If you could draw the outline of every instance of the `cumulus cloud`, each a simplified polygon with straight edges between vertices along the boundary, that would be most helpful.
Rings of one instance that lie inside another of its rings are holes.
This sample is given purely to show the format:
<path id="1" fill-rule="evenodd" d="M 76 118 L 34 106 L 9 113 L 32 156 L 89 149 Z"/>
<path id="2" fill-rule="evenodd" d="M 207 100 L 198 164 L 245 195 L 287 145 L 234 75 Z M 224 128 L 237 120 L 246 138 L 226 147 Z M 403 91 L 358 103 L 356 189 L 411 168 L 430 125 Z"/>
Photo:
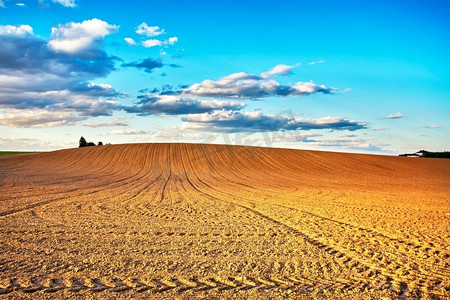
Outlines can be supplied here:
<path id="1" fill-rule="evenodd" d="M 352 131 L 366 128 L 366 124 L 364 123 L 339 117 L 327 117 L 316 119 L 297 119 L 291 116 L 265 115 L 259 111 L 252 112 L 228 111 L 217 111 L 210 113 L 197 114 L 187 115 L 181 119 L 185 122 L 183 125 L 185 129 L 191 129 L 218 132 L 249 132 L 291 130 L 301 129 L 304 130 L 320 129 L 341 130 L 347 130 Z"/>
<path id="2" fill-rule="evenodd" d="M 90 55 L 95 55 L 95 51 L 91 53 L 92 50 L 97 50 L 98 46 L 98 43 L 102 42 L 105 36 L 118 31 L 119 26 L 111 25 L 104 21 L 95 18 L 93 19 L 84 21 L 81 23 L 72 22 L 52 28 L 52 32 L 50 40 L 48 43 L 51 48 L 58 52 L 64 52 L 70 54 L 76 54 L 86 56 L 86 54 Z"/>
<path id="3" fill-rule="evenodd" d="M 155 39 L 150 39 L 143 41 L 142 44 L 144 47 L 149 48 L 157 46 L 160 46 L 164 43 L 159 40 Z"/>
<path id="4" fill-rule="evenodd" d="M 175 36 L 163 41 L 154 37 L 164 34 L 166 34 L 165 30 L 160 28 L 159 26 L 149 26 L 144 22 L 137 27 L 136 33 L 144 37 L 148 38 L 140 42 L 141 45 L 147 48 L 158 47 L 168 47 L 169 45 L 173 45 L 178 41 L 178 37 Z M 130 45 L 134 45 L 138 43 L 131 38 L 125 38 L 125 41 Z"/>
<path id="5" fill-rule="evenodd" d="M 147 23 L 143 22 L 138 27 L 136 31 L 136 33 L 140 35 L 144 35 L 148 37 L 159 36 L 157 35 L 165 34 L 165 33 L 164 29 L 160 29 L 160 27 L 158 26 L 148 26 Z"/>
<path id="6" fill-rule="evenodd" d="M 292 70 L 295 66 L 296 65 L 291 66 L 283 64 L 279 64 L 268 71 L 266 72 L 261 73 L 261 77 L 264 78 L 268 78 L 277 75 L 282 75 L 287 76 L 292 75 Z"/>
<path id="7" fill-rule="evenodd" d="M 81 118 L 76 118 L 76 122 L 88 116 L 111 115 L 114 110 L 119 108 L 118 103 L 112 100 L 123 95 L 114 89 L 111 85 L 93 82 L 94 79 L 108 75 L 114 70 L 117 58 L 109 56 L 102 48 L 101 38 L 105 32 L 101 33 L 101 28 L 105 29 L 103 21 L 95 22 L 100 29 L 87 30 L 83 23 L 71 23 L 59 26 L 58 29 L 53 30 L 54 36 L 68 38 L 72 30 L 66 30 L 80 25 L 81 30 L 74 37 L 83 40 L 81 33 L 87 33 L 87 40 L 93 41 L 84 52 L 78 49 L 76 54 L 63 51 L 55 51 L 48 40 L 33 35 L 33 29 L 28 25 L 14 26 L 10 25 L 0 26 L 0 109 L 6 110 L 7 119 L 3 118 L 2 125 L 11 126 L 28 125 L 15 120 L 20 117 L 16 110 L 24 110 L 23 118 L 30 117 L 32 121 L 30 126 L 37 126 L 36 122 L 65 125 L 67 123 L 55 121 L 47 122 L 46 118 L 57 114 L 68 115 L 70 120 L 75 120 L 72 114 L 78 114 Z M 40 114 L 41 118 L 34 118 L 25 111 L 35 108 L 48 111 L 49 115 Z M 66 33 L 59 34 L 54 32 L 61 29 Z M 93 23 L 88 23 L 89 28 Z"/>
<path id="8" fill-rule="evenodd" d="M 174 115 L 191 114 L 195 114 L 215 111 L 218 110 L 239 110 L 246 106 L 241 103 L 237 102 L 214 100 L 199 100 L 185 97 L 178 95 L 168 95 L 148 94 L 137 97 L 141 100 L 136 105 L 129 107 L 124 107 L 124 110 L 130 113 L 135 113 L 142 116 L 160 114 Z"/>
<path id="9" fill-rule="evenodd" d="M 287 85 L 283 85 L 268 77 L 278 74 L 288 75 L 292 66 L 279 65 L 262 74 L 265 76 L 258 76 L 250 73 L 242 72 L 230 74 L 215 81 L 211 80 L 205 80 L 200 83 L 196 83 L 183 90 L 183 93 L 195 96 L 204 97 L 229 98 L 254 99 L 277 96 L 279 97 L 288 96 L 305 96 L 316 93 L 333 94 L 337 92 L 337 89 L 327 87 L 323 85 L 319 85 L 313 82 L 298 82 L 291 86 Z"/>
<path id="10" fill-rule="evenodd" d="M 178 43 L 178 37 L 170 37 L 167 42 L 167 44 L 172 45 L 174 45 L 177 41 Z"/>
<path id="11" fill-rule="evenodd" d="M 20 36 L 33 35 L 33 29 L 31 26 L 27 25 L 21 25 L 17 26 L 9 25 L 0 25 L 0 35 L 7 36 L 7 35 L 14 36 Z"/>
<path id="12" fill-rule="evenodd" d="M 399 113 L 392 113 L 385 117 L 387 119 L 398 119 L 403 117 L 403 114 L 398 112 Z"/>
<path id="13" fill-rule="evenodd" d="M 124 41 L 130 46 L 136 45 L 136 41 L 134 39 L 127 37 L 128 38 L 124 38 Z"/>
<path id="14" fill-rule="evenodd" d="M 172 37 L 165 41 L 163 41 L 155 39 L 150 39 L 142 41 L 142 43 L 141 43 L 144 47 L 149 48 L 158 46 L 162 47 L 161 46 L 173 45 L 178 41 L 178 37 Z"/>

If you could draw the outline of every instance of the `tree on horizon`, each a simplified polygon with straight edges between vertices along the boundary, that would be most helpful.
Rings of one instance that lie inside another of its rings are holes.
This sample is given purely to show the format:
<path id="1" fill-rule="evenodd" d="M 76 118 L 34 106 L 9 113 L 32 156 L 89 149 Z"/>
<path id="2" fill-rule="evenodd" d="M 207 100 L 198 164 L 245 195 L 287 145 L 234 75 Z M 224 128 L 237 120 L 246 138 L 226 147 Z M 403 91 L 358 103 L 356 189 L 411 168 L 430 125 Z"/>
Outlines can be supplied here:
<path id="1" fill-rule="evenodd" d="M 79 141 L 79 147 L 86 147 L 87 145 L 86 139 L 82 136 L 81 137 Z"/>

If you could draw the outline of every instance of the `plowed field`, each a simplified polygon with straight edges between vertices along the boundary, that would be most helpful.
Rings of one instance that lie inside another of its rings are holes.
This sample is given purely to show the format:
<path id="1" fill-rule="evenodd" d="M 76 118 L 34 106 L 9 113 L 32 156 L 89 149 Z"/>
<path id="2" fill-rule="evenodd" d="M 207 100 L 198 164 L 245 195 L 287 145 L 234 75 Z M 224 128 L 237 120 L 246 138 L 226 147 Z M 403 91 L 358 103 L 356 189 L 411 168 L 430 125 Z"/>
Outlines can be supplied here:
<path id="1" fill-rule="evenodd" d="M 185 299 L 200 298 L 328 298 L 335 299 L 374 298 L 450 298 L 450 160 L 380 156 L 237 146 L 188 144 L 128 144 L 64 150 L 46 153 L 13 155 L 0 157 L 0 297 L 37 299 L 44 298 L 143 298 Z"/>

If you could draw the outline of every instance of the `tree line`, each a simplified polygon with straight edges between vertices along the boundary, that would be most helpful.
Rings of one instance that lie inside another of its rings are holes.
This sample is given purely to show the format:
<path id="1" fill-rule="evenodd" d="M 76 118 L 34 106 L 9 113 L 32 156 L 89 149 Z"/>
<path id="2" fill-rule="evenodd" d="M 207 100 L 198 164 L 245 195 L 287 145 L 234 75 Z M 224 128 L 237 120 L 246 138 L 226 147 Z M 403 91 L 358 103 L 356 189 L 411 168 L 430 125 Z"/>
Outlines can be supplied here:
<path id="1" fill-rule="evenodd" d="M 79 141 L 79 147 L 83 147 L 96 146 L 96 144 L 93 142 L 87 142 L 85 138 L 82 135 Z M 101 141 L 100 140 L 97 145 L 100 146 L 104 144 Z"/>

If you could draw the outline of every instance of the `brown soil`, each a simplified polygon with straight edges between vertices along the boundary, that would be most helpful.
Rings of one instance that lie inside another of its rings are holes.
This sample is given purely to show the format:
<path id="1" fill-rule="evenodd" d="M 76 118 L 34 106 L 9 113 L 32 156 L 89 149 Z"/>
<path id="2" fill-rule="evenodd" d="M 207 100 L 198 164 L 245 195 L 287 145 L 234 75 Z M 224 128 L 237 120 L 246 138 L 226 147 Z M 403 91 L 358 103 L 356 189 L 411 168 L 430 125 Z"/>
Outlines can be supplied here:
<path id="1" fill-rule="evenodd" d="M 450 298 L 450 250 L 449 233 L 450 211 L 450 160 L 383 156 L 220 145 L 178 144 L 129 144 L 64 150 L 45 153 L 0 157 L 0 297 L 40 299 L 45 298 L 134 298 L 190 299 L 195 298 L 292 298 L 299 299 L 320 298 L 343 299 L 366 298 Z"/>

